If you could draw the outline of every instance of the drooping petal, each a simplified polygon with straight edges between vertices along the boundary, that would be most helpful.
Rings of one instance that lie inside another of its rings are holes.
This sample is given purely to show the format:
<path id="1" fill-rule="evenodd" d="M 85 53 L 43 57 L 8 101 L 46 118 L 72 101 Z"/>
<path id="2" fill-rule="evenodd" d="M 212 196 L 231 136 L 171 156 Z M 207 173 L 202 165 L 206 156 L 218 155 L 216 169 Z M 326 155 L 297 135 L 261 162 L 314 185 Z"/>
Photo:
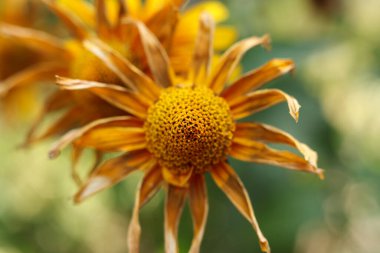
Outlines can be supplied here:
<path id="1" fill-rule="evenodd" d="M 173 76 L 173 71 L 171 68 L 169 58 L 165 50 L 152 32 L 150 32 L 144 24 L 138 21 L 127 18 L 122 22 L 126 25 L 132 25 L 136 27 L 139 34 L 140 38 L 150 69 L 157 84 L 163 87 L 168 87 L 172 86 L 171 76 Z"/>
<path id="2" fill-rule="evenodd" d="M 299 113 L 300 106 L 297 100 L 293 97 L 280 90 L 276 89 L 267 89 L 253 92 L 235 99 L 230 103 L 229 103 L 232 114 L 235 120 L 243 118 L 277 104 L 284 101 L 287 101 L 290 115 L 294 118 L 296 122 L 298 121 Z"/>
<path id="3" fill-rule="evenodd" d="M 13 89 L 24 85 L 28 85 L 32 84 L 37 81 L 55 80 L 54 79 L 55 74 L 65 73 L 66 69 L 66 66 L 59 62 L 43 62 L 43 63 L 32 65 L 32 66 L 21 71 L 9 77 L 1 82 L 0 89 L 0 97 L 5 95 Z"/>
<path id="4" fill-rule="evenodd" d="M 166 198 L 165 209 L 165 253 L 178 253 L 179 249 L 178 248 L 178 243 L 177 238 L 179 221 L 182 213 L 183 207 L 185 202 L 188 189 L 174 186 L 169 184 L 168 186 L 168 190 Z"/>
<path id="5" fill-rule="evenodd" d="M 106 11 L 106 7 L 105 0 L 95 0 L 96 20 L 96 28 L 97 32 L 100 37 L 105 37 L 109 36 L 110 32 L 110 23 L 106 15 L 107 9 Z"/>
<path id="6" fill-rule="evenodd" d="M 195 174 L 192 178 L 189 189 L 189 194 L 190 208 L 193 220 L 194 234 L 191 246 L 189 253 L 199 253 L 201 244 L 203 237 L 207 219 L 208 209 L 207 193 L 205 181 L 204 176 L 199 174 Z"/>
<path id="7" fill-rule="evenodd" d="M 4 36 L 9 38 L 16 39 L 20 43 L 41 52 L 50 54 L 51 55 L 56 55 L 57 57 L 66 55 L 66 50 L 62 42 L 57 38 L 47 33 L 40 31 L 28 28 L 18 26 L 0 22 L 0 36 Z"/>
<path id="8" fill-rule="evenodd" d="M 239 211 L 252 225 L 257 234 L 260 244 L 261 250 L 265 252 L 270 252 L 269 244 L 267 240 L 261 231 L 255 216 L 252 205 L 247 192 L 244 186 L 239 177 L 231 167 L 227 163 L 222 162 L 211 170 L 211 175 L 213 179 L 218 186 L 227 196 Z"/>
<path id="9" fill-rule="evenodd" d="M 50 150 L 49 157 L 54 158 L 58 156 L 63 149 L 73 142 L 78 146 L 85 147 L 92 147 L 100 150 L 113 151 L 117 150 L 122 151 L 129 151 L 144 148 L 145 146 L 145 135 L 142 128 L 143 122 L 136 118 L 129 116 L 120 116 L 118 117 L 114 117 L 97 120 L 81 128 L 72 130 L 59 139 Z"/>
<path id="10" fill-rule="evenodd" d="M 128 243 L 129 253 L 139 253 L 140 239 L 141 231 L 141 227 L 139 223 L 139 212 L 142 207 L 151 199 L 160 188 L 161 184 L 163 180 L 161 169 L 158 164 L 155 166 L 146 173 L 141 183 L 140 183 L 138 191 L 137 191 L 133 213 L 129 226 L 128 233 Z"/>
<path id="11" fill-rule="evenodd" d="M 122 87 L 115 85 L 106 84 L 92 81 L 88 81 L 82 80 L 57 77 L 56 83 L 63 89 L 68 90 L 86 90 L 90 91 L 96 95 L 100 97 L 109 103 L 115 106 L 140 118 L 146 118 L 149 104 L 145 104 L 150 101 L 145 101 L 135 92 L 129 91 Z"/>
<path id="12" fill-rule="evenodd" d="M 65 9 L 62 5 L 58 4 L 53 0 L 42 0 L 52 12 L 56 14 L 59 17 L 69 30 L 77 39 L 82 40 L 88 36 L 88 34 L 84 24 L 82 22 L 78 17 L 72 14 L 69 10 Z"/>
<path id="13" fill-rule="evenodd" d="M 300 151 L 303 155 L 305 159 L 311 163 L 312 165 L 316 166 L 318 157 L 316 152 L 314 151 L 305 144 L 298 141 L 291 135 L 281 130 L 271 126 L 265 124 L 255 123 L 236 123 L 236 129 L 234 133 L 234 137 L 235 141 L 241 139 L 257 141 L 261 141 L 273 143 L 285 144 L 293 147 Z"/>
<path id="14" fill-rule="evenodd" d="M 233 140 L 230 151 L 230 155 L 235 158 L 243 161 L 260 163 L 278 166 L 293 170 L 303 171 L 311 173 L 316 174 L 321 178 L 323 178 L 323 170 L 318 168 L 308 161 L 301 157 L 288 151 L 277 150 L 270 148 L 266 145 L 260 142 L 244 139 L 238 138 L 240 139 Z"/>
<path id="15" fill-rule="evenodd" d="M 163 176 L 165 180 L 166 181 L 173 185 L 175 185 L 179 187 L 183 187 L 188 185 L 189 180 L 191 177 L 193 173 L 193 169 L 189 169 L 185 171 L 171 170 L 165 167 L 163 167 L 162 170 Z"/>
<path id="16" fill-rule="evenodd" d="M 95 169 L 84 184 L 74 196 L 74 201 L 78 203 L 98 192 L 114 185 L 128 176 L 132 172 L 136 170 L 141 169 L 141 170 L 153 167 L 156 163 L 153 159 L 148 151 L 144 150 L 130 152 L 124 155 L 114 158 L 108 160 Z"/>
<path id="17" fill-rule="evenodd" d="M 199 73 L 204 73 L 208 76 L 210 69 L 210 64 L 213 54 L 213 42 L 215 26 L 214 22 L 211 16 L 207 13 L 203 13 L 200 18 L 198 35 L 196 40 L 194 52 L 193 57 L 193 62 L 194 80 L 198 80 L 197 79 Z"/>
<path id="18" fill-rule="evenodd" d="M 235 82 L 230 86 L 222 92 L 221 96 L 225 98 L 228 101 L 232 101 L 236 98 L 247 93 L 248 92 L 259 88 L 263 85 L 270 81 L 291 71 L 294 70 L 295 66 L 294 61 L 287 59 L 274 59 L 259 68 L 252 71 L 248 73 Z"/>
<path id="19" fill-rule="evenodd" d="M 233 71 L 239 62 L 242 56 L 250 49 L 255 46 L 262 45 L 265 47 L 269 47 L 270 39 L 268 35 L 260 37 L 251 37 L 238 42 L 225 52 L 220 61 L 211 75 L 207 85 L 209 87 L 217 94 L 221 93 L 226 83 L 229 79 Z"/>
<path id="20" fill-rule="evenodd" d="M 141 94 L 145 95 L 146 99 L 153 101 L 157 99 L 160 93 L 160 88 L 147 76 L 124 57 L 119 53 L 101 41 L 92 39 L 84 40 L 84 47 L 95 55 L 119 77 L 129 89 L 136 91 L 140 91 Z"/>

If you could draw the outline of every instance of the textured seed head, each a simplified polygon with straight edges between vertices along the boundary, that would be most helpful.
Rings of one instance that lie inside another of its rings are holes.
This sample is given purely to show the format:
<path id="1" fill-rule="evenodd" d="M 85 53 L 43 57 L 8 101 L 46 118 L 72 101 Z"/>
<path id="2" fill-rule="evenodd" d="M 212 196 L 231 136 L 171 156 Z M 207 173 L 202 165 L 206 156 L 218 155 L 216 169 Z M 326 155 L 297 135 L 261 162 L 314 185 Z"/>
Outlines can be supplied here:
<path id="1" fill-rule="evenodd" d="M 183 88 L 174 87 L 164 90 L 159 99 L 149 110 L 148 117 L 145 124 L 147 140 L 149 149 L 158 159 L 161 165 L 176 173 L 185 173 L 192 168 L 197 173 L 206 171 L 212 166 L 224 159 L 231 143 L 232 135 L 234 128 L 234 122 L 231 116 L 229 108 L 224 99 L 214 95 L 210 89 L 204 87 L 190 88 Z"/>

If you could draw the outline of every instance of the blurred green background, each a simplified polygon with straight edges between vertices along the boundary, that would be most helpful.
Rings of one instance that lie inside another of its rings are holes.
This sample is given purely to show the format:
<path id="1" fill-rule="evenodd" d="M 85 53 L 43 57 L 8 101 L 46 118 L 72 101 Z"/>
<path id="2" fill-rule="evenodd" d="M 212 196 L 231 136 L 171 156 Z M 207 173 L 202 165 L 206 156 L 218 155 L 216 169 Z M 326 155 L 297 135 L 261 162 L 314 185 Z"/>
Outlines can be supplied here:
<path id="1" fill-rule="evenodd" d="M 380 71 L 380 1 L 376 0 L 265 0 L 224 0 L 231 13 L 228 23 L 236 26 L 242 38 L 252 35 L 271 34 L 274 48 L 269 52 L 259 48 L 250 51 L 243 60 L 243 70 L 252 69 L 272 58 L 293 58 L 297 65 L 296 73 L 272 82 L 268 86 L 282 89 L 297 98 L 302 106 L 299 124 L 295 123 L 288 114 L 286 104 L 280 105 L 260 113 L 249 119 L 268 123 L 287 131 L 319 152 L 319 166 L 326 170 L 326 178 L 323 182 L 313 175 L 294 172 L 274 167 L 230 161 L 241 177 L 251 197 L 259 223 L 270 243 L 273 252 L 290 253 L 380 253 L 379 237 L 380 233 Z M 102 192 L 79 206 L 73 204 L 70 197 L 77 189 L 70 177 L 68 152 L 55 161 L 48 160 L 46 153 L 50 143 L 46 142 L 28 150 L 16 149 L 26 131 L 26 123 L 10 127 L 2 123 L 0 129 L 0 253 L 42 253 L 46 252 L 95 253 L 117 253 L 126 252 L 126 233 L 133 206 L 136 184 L 141 175 L 136 174 L 112 189 Z M 239 214 L 224 195 L 208 178 L 208 189 L 210 209 L 202 250 L 208 253 L 236 252 L 243 253 L 260 252 L 255 234 L 248 222 Z M 142 252 L 163 252 L 163 191 L 142 210 Z M 179 236 L 181 252 L 187 252 L 192 238 L 192 226 L 189 212 L 186 208 L 180 226 Z"/>

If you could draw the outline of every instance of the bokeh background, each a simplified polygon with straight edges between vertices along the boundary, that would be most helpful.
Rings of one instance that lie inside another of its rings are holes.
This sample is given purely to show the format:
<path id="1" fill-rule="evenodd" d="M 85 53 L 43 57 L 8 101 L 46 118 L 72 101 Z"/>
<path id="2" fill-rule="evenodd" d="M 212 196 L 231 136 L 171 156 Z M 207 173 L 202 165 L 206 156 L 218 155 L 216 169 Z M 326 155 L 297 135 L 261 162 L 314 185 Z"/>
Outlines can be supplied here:
<path id="1" fill-rule="evenodd" d="M 293 58 L 298 66 L 296 72 L 273 82 L 268 86 L 281 88 L 297 98 L 302 106 L 299 124 L 295 123 L 288 114 L 286 105 L 279 105 L 256 115 L 250 119 L 272 124 L 289 132 L 319 152 L 319 165 L 326 170 L 326 179 L 322 182 L 315 176 L 268 166 L 231 161 L 248 189 L 260 224 L 271 245 L 273 252 L 292 253 L 380 253 L 380 91 L 380 1 L 376 0 L 223 0 L 232 13 L 228 23 L 236 26 L 241 38 L 253 35 L 271 34 L 274 46 L 270 52 L 257 48 L 249 52 L 243 60 L 243 70 L 257 67 L 272 58 Z M 20 120 L 10 124 L 0 123 L 0 253 L 117 253 L 126 252 L 126 233 L 133 206 L 135 189 L 141 175 L 135 174 L 127 180 L 79 205 L 74 205 L 70 198 L 77 188 L 70 177 L 68 151 L 56 160 L 49 160 L 46 153 L 51 142 L 47 141 L 28 150 L 15 148 L 21 143 L 26 132 L 27 120 Z M 246 253 L 260 252 L 255 234 L 250 226 L 212 182 L 208 179 L 208 190 L 210 205 L 209 217 L 201 252 L 213 253 L 232 252 Z M 161 192 L 142 210 L 142 252 L 163 252 L 163 192 Z M 189 212 L 186 208 L 180 226 L 179 236 L 181 252 L 186 252 L 192 239 L 192 226 Z M 83 159 L 82 163 L 85 168 L 89 160 Z"/>

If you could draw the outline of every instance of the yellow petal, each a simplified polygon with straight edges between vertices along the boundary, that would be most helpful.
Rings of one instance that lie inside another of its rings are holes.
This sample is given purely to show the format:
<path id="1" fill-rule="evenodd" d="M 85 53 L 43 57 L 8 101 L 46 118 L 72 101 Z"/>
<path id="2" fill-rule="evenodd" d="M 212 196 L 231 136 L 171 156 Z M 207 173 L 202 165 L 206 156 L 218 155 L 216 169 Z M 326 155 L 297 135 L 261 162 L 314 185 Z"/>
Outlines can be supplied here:
<path id="1" fill-rule="evenodd" d="M 290 115 L 294 118 L 296 122 L 298 121 L 299 113 L 300 106 L 297 100 L 293 97 L 280 90 L 276 89 L 269 89 L 265 90 L 261 90 L 250 93 L 244 96 L 241 96 L 229 103 L 231 110 L 233 116 L 235 120 L 243 118 L 248 116 L 254 113 L 256 113 L 281 102 L 286 101 L 288 105 Z"/>
<path id="2" fill-rule="evenodd" d="M 73 200 L 77 203 L 81 202 L 85 199 L 100 191 L 110 187 L 114 185 L 128 176 L 132 172 L 139 169 L 144 169 L 153 167 L 156 163 L 151 157 L 150 153 L 144 149 L 140 151 L 134 151 L 118 157 L 110 159 L 105 162 L 95 169 L 91 174 L 88 179 L 76 194 Z"/>
<path id="3" fill-rule="evenodd" d="M 76 1 L 68 0 L 56 0 L 58 4 L 66 7 L 73 13 L 78 17 L 82 20 L 81 21 L 90 27 L 95 27 L 95 15 L 93 5 L 88 2 L 84 0 L 74 0 Z"/>
<path id="4" fill-rule="evenodd" d="M 116 150 L 122 151 L 123 150 L 128 150 L 128 151 L 145 147 L 145 135 L 142 126 L 143 123 L 139 120 L 130 116 L 121 116 L 119 117 L 114 117 L 97 120 L 81 128 L 70 131 L 63 136 L 54 144 L 49 153 L 49 157 L 53 158 L 57 157 L 64 148 L 75 141 L 75 144 L 83 147 L 88 146 L 93 147 L 99 150 L 105 150 L 109 151 Z M 113 130 L 116 134 L 112 133 Z"/>
<path id="5" fill-rule="evenodd" d="M 125 25 L 132 25 L 136 27 L 138 31 L 140 38 L 141 43 L 144 49 L 145 54 L 151 71 L 152 71 L 153 76 L 156 83 L 163 87 L 168 87 L 172 86 L 171 76 L 174 76 L 173 72 L 171 68 L 169 58 L 165 50 L 155 36 L 155 35 L 150 32 L 143 23 L 130 19 L 125 19 L 124 22 Z"/>
<path id="6" fill-rule="evenodd" d="M 255 123 L 236 123 L 236 129 L 234 133 L 234 137 L 235 141 L 239 139 L 245 139 L 257 141 L 261 141 L 273 143 L 285 144 L 293 147 L 300 151 L 306 160 L 310 162 L 312 165 L 316 166 L 318 157 L 316 152 L 311 149 L 305 144 L 298 141 L 294 137 L 287 133 L 281 130 L 271 126 L 263 124 Z"/>
<path id="7" fill-rule="evenodd" d="M 225 49 L 229 47 L 231 45 L 237 40 L 238 36 L 236 28 L 232 26 L 222 25 L 218 25 L 215 30 L 214 44 L 214 48 L 216 51 L 220 51 Z"/>
<path id="8" fill-rule="evenodd" d="M 163 172 L 163 176 L 166 182 L 168 182 L 168 183 L 179 187 L 183 187 L 187 186 L 188 182 L 191 177 L 193 173 L 193 169 L 189 169 L 183 172 L 181 171 L 177 171 L 171 170 L 165 167 L 162 168 Z"/>
<path id="9" fill-rule="evenodd" d="M 182 18 L 184 23 L 190 23 L 195 21 L 193 20 L 198 20 L 200 15 L 205 12 L 209 13 L 212 17 L 217 23 L 221 22 L 225 20 L 229 17 L 229 12 L 227 8 L 221 3 L 217 1 L 209 1 L 205 2 L 201 2 L 197 4 L 194 5 L 183 13 L 183 17 Z"/>
<path id="10" fill-rule="evenodd" d="M 101 98 L 113 105 L 140 118 L 146 118 L 149 105 L 144 101 L 141 98 L 137 93 L 129 91 L 119 86 L 115 85 L 110 85 L 102 83 L 90 81 L 81 80 L 58 77 L 56 82 L 62 89 L 71 90 L 86 90 L 90 91 Z"/>
<path id="11" fill-rule="evenodd" d="M 215 25 L 213 20 L 211 16 L 205 12 L 201 16 L 199 24 L 199 30 L 195 46 L 193 57 L 193 62 L 194 80 L 198 80 L 197 79 L 199 72 L 204 73 L 208 76 L 210 69 L 210 64 L 213 54 L 213 42 Z"/>
<path id="12" fill-rule="evenodd" d="M 165 251 L 167 253 L 178 253 L 178 243 L 177 238 L 179 221 L 181 216 L 186 197 L 187 192 L 187 188 L 182 188 L 171 185 L 169 185 L 167 194 L 166 198 L 165 209 Z"/>
<path id="13" fill-rule="evenodd" d="M 238 42 L 225 52 L 220 61 L 213 72 L 207 85 L 209 87 L 213 90 L 218 94 L 221 93 L 227 81 L 229 80 L 230 76 L 242 57 L 247 51 L 253 47 L 260 45 L 264 45 L 265 47 L 269 47 L 270 40 L 269 36 L 266 35 L 262 37 L 251 37 L 244 40 Z"/>
<path id="14" fill-rule="evenodd" d="M 146 173 L 140 185 L 136 195 L 135 203 L 131 220 L 129 225 L 128 232 L 128 243 L 129 253 L 139 253 L 141 227 L 139 223 L 139 212 L 142 207 L 152 198 L 159 189 L 163 180 L 162 175 L 161 169 L 158 164 L 155 166 Z"/>
<path id="15" fill-rule="evenodd" d="M 268 241 L 262 233 L 260 229 L 254 213 L 252 205 L 247 192 L 239 177 L 229 165 L 223 162 L 218 165 L 213 169 L 211 171 L 211 175 L 213 179 L 218 186 L 227 196 L 230 200 L 244 217 L 251 223 L 258 236 L 262 252 L 270 252 Z"/>
<path id="16" fill-rule="evenodd" d="M 241 95 L 245 94 L 250 91 L 255 90 L 259 88 L 265 84 L 295 69 L 294 61 L 287 59 L 273 59 L 264 65 L 246 74 L 238 80 L 225 90 L 223 92 L 221 95 L 223 97 L 228 101 L 232 101 L 237 98 Z"/>
<path id="17" fill-rule="evenodd" d="M 98 40 L 89 40 L 84 41 L 84 47 L 95 55 L 107 66 L 123 81 L 126 86 L 132 90 L 138 91 L 142 94 L 145 95 L 146 99 L 153 101 L 157 99 L 160 93 L 160 88 L 148 77 L 141 71 L 137 68 L 130 62 L 116 51 L 110 47 Z"/>
<path id="18" fill-rule="evenodd" d="M 303 171 L 311 173 L 316 174 L 321 178 L 323 178 L 323 170 L 318 168 L 308 161 L 303 158 L 292 153 L 288 151 L 282 151 L 273 149 L 269 147 L 262 143 L 246 139 L 239 138 L 234 140 L 231 146 L 230 155 L 235 158 L 243 161 L 260 163 L 278 166 L 293 170 Z"/>
<path id="19" fill-rule="evenodd" d="M 191 246 L 189 253 L 199 253 L 201 244 L 203 237 L 207 219 L 208 210 L 207 193 L 204 176 L 200 174 L 195 174 L 192 179 L 189 188 L 189 194 L 190 208 L 193 220 L 194 234 Z"/>
<path id="20" fill-rule="evenodd" d="M 105 0 L 95 0 L 96 21 L 96 29 L 99 36 L 100 37 L 105 38 L 109 36 L 111 32 L 111 28 L 110 23 L 108 19 L 106 14 L 107 12 L 106 3 L 105 5 Z"/>
<path id="21" fill-rule="evenodd" d="M 132 16 L 133 17 L 137 17 L 138 13 L 142 12 L 141 11 L 142 5 L 141 0 L 123 0 L 125 1 L 128 13 L 128 15 Z"/>

